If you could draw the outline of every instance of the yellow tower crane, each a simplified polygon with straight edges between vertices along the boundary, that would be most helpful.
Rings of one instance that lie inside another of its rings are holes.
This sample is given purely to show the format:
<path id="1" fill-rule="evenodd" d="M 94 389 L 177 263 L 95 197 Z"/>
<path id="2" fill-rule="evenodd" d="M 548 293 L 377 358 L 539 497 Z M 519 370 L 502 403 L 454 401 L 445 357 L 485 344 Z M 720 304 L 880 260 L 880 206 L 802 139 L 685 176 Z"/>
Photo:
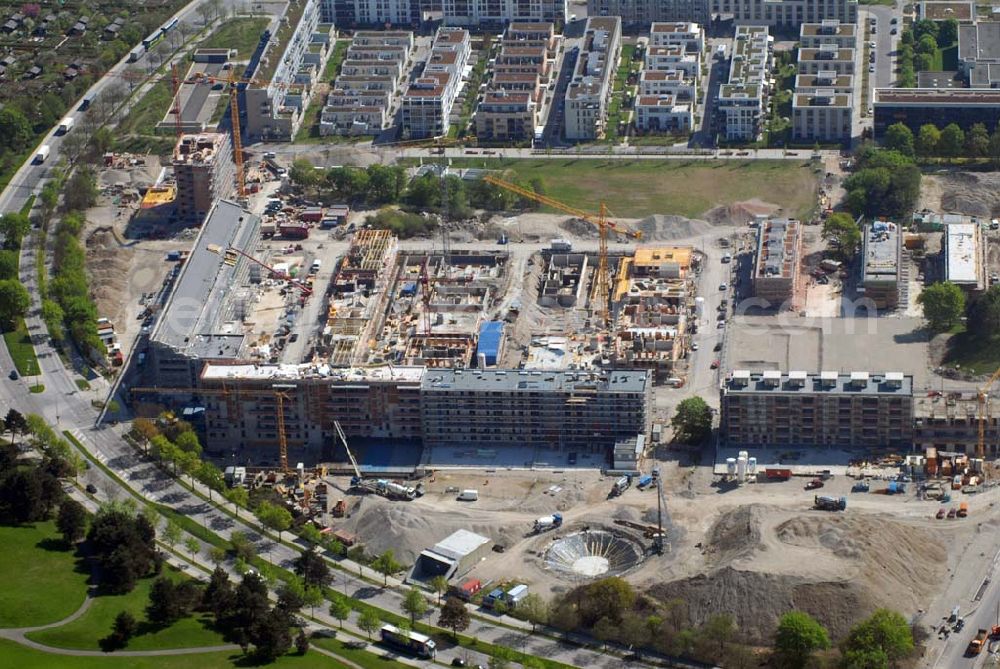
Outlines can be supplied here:
<path id="1" fill-rule="evenodd" d="M 610 325 L 610 302 L 612 294 L 611 278 L 608 268 L 608 236 L 611 231 L 637 239 L 641 239 L 641 233 L 630 229 L 607 219 L 607 208 L 603 200 L 599 206 L 599 211 L 597 215 L 584 211 L 499 178 L 488 175 L 482 178 L 486 182 L 586 221 L 598 228 L 599 234 L 599 242 L 598 265 L 595 278 L 594 302 L 596 306 L 595 310 L 606 328 Z"/>

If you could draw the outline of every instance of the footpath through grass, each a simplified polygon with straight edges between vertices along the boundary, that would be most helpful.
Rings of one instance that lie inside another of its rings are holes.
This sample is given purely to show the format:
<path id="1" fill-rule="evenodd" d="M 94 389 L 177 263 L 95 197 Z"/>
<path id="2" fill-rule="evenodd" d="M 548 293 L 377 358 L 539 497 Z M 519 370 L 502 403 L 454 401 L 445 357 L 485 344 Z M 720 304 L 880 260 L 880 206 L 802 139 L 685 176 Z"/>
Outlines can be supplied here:
<path id="1" fill-rule="evenodd" d="M 221 645 L 226 643 L 221 634 L 209 628 L 211 617 L 203 614 L 185 618 L 170 626 L 158 627 L 146 621 L 145 609 L 149 602 L 149 592 L 156 577 L 141 579 L 132 591 L 123 595 L 99 595 L 95 597 L 89 609 L 79 618 L 66 625 L 29 634 L 28 638 L 52 647 L 88 650 L 101 650 L 97 641 L 111 632 L 115 617 L 122 611 L 129 611 L 139 622 L 137 634 L 129 642 L 127 650 L 153 650 Z M 177 582 L 188 578 L 176 570 L 168 568 L 161 574 Z"/>
<path id="2" fill-rule="evenodd" d="M 80 657 L 70 656 L 58 656 L 20 646 L 12 641 L 0 640 L 0 656 L 3 666 L 14 667 L 18 669 L 51 669 L 55 667 L 62 669 L 226 669 L 253 666 L 239 651 L 203 653 L 188 655 L 152 657 L 117 657 L 113 654 L 101 656 Z M 283 656 L 273 663 L 266 665 L 269 669 L 347 669 L 346 665 L 313 650 L 302 656 L 291 654 Z"/>
<path id="3" fill-rule="evenodd" d="M 597 212 L 602 199 L 616 216 L 638 218 L 654 214 L 675 214 L 691 218 L 704 216 L 709 209 L 755 198 L 782 207 L 784 215 L 806 218 L 815 206 L 816 178 L 808 161 L 782 160 L 741 161 L 737 160 L 627 160 L 579 159 L 567 157 L 554 159 L 501 160 L 491 159 L 452 159 L 452 168 L 473 167 L 491 169 L 509 169 L 527 181 L 539 179 L 546 195 L 585 210 Z"/>
<path id="4" fill-rule="evenodd" d="M 259 42 L 262 34 L 270 21 L 265 18 L 258 18 L 242 17 L 229 20 L 198 45 L 199 48 L 228 48 L 237 50 L 237 60 L 245 60 L 249 59 Z"/>
<path id="5" fill-rule="evenodd" d="M 89 572 L 85 563 L 77 558 L 73 550 L 65 547 L 52 521 L 16 527 L 0 526 L 0 573 L 7 575 L 0 591 L 0 628 L 25 627 L 54 623 L 70 615 L 82 605 L 86 595 Z"/>

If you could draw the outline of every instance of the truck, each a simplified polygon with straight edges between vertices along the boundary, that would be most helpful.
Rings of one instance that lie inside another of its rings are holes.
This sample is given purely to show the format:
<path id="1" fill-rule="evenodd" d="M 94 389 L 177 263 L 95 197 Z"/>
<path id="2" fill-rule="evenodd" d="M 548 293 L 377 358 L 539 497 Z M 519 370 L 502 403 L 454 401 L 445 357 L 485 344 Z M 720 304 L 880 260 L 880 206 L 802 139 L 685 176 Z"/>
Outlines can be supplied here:
<path id="1" fill-rule="evenodd" d="M 610 497 L 615 497 L 620 495 L 631 486 L 631 477 L 626 475 L 618 478 L 613 485 L 610 495 Z"/>
<path id="2" fill-rule="evenodd" d="M 90 91 L 83 97 L 77 111 L 86 111 L 90 107 L 97 97 L 97 93 L 94 91 Z"/>
<path id="3" fill-rule="evenodd" d="M 984 628 L 979 628 L 975 637 L 969 643 L 966 653 L 967 656 L 975 656 L 980 654 L 986 642 L 988 634 L 988 630 Z"/>
<path id="4" fill-rule="evenodd" d="M 39 147 L 34 159 L 36 163 L 44 163 L 49 156 L 51 151 L 50 146 L 46 144 Z"/>
<path id="5" fill-rule="evenodd" d="M 765 468 L 765 476 L 768 480 L 783 481 L 789 480 L 792 476 L 792 472 L 790 469 L 780 468 Z"/>
<path id="6" fill-rule="evenodd" d="M 818 496 L 814 496 L 814 508 L 819 510 L 832 511 L 846 511 L 847 501 L 846 497 Z"/>
<path id="7" fill-rule="evenodd" d="M 851 492 L 864 492 L 866 493 L 870 491 L 870 484 L 865 481 L 860 481 L 855 483 L 852 487 Z"/>
<path id="8" fill-rule="evenodd" d="M 432 659 L 436 656 L 436 642 L 428 636 L 412 631 L 404 631 L 392 625 L 383 625 L 380 634 L 382 642 L 413 653 L 423 658 Z"/>
<path id="9" fill-rule="evenodd" d="M 60 123 L 57 129 L 58 134 L 63 135 L 67 134 L 74 126 L 75 119 L 71 116 L 66 116 Z"/>
<path id="10" fill-rule="evenodd" d="M 968 502 L 960 502 L 959 508 L 957 512 L 957 517 L 964 518 L 968 516 Z"/>
<path id="11" fill-rule="evenodd" d="M 534 523 L 533 529 L 534 533 L 540 533 L 548 530 L 557 528 L 562 525 L 563 518 L 560 513 L 555 513 L 548 516 L 538 518 Z"/>

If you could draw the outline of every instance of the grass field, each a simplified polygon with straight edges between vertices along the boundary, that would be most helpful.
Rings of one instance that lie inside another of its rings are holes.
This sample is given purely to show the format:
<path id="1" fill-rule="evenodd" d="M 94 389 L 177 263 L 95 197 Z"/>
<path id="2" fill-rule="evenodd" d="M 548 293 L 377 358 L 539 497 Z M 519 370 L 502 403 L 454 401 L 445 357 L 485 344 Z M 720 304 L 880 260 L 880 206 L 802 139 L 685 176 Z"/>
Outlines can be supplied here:
<path id="1" fill-rule="evenodd" d="M 35 626 L 59 621 L 77 610 L 84 601 L 89 574 L 82 565 L 78 571 L 78 562 L 72 551 L 65 549 L 53 521 L 18 527 L 0 526 L 0 573 L 8 575 L 0 592 L 0 628 Z"/>
<path id="2" fill-rule="evenodd" d="M 57 656 L 26 648 L 11 641 L 0 640 L 0 655 L 3 665 L 20 669 L 50 669 L 55 666 L 64 669 L 228 669 L 232 667 L 248 667 L 256 665 L 243 658 L 239 652 L 219 652 L 178 656 L 150 657 L 117 657 L 113 655 L 86 657 Z M 304 656 L 287 655 L 266 666 L 275 669 L 347 669 L 345 665 L 315 651 L 311 651 Z"/>
<path id="3" fill-rule="evenodd" d="M 259 42 L 264 29 L 268 26 L 269 20 L 265 18 L 250 18 L 244 17 L 230 20 L 224 24 L 201 43 L 198 48 L 228 48 L 237 50 L 237 60 L 248 60 Z"/>
<path id="4" fill-rule="evenodd" d="M 546 195 L 582 209 L 596 211 L 602 198 L 615 215 L 625 217 L 642 217 L 653 214 L 676 214 L 688 217 L 700 217 L 715 206 L 756 198 L 782 207 L 787 215 L 806 217 L 815 204 L 816 179 L 808 163 L 787 160 L 767 161 L 604 160 L 567 158 L 530 160 L 452 160 L 452 167 L 485 167 L 489 169 L 510 169 L 526 180 L 541 179 Z"/>
<path id="5" fill-rule="evenodd" d="M 8 349 L 18 372 L 23 376 L 37 375 L 39 369 L 36 355 L 23 319 L 18 319 L 16 330 L 5 332 L 3 335 Z"/>
<path id="6" fill-rule="evenodd" d="M 967 332 L 961 332 L 949 339 L 947 352 L 943 364 L 950 367 L 957 365 L 965 372 L 980 375 L 987 375 L 991 374 L 1000 367 L 1000 341 L 995 337 L 987 341 L 976 337 Z"/>
<path id="7" fill-rule="evenodd" d="M 295 139 L 296 142 L 310 142 L 314 143 L 335 142 L 340 139 L 347 139 L 334 136 L 328 137 L 321 137 L 319 133 L 319 126 L 320 116 L 327 96 L 314 93 L 303 115 L 303 122 Z M 350 43 L 349 39 L 340 39 L 334 44 L 334 49 L 329 58 L 321 80 L 322 82 L 331 84 L 338 74 Z"/>
<path id="8" fill-rule="evenodd" d="M 137 635 L 129 642 L 128 650 L 147 650 L 218 645 L 226 643 L 220 635 L 207 627 L 199 617 L 186 618 L 166 628 L 154 628 L 145 622 L 145 611 L 153 578 L 141 579 L 132 592 L 124 595 L 98 595 L 84 615 L 67 625 L 29 634 L 31 639 L 49 646 L 90 650 L 99 650 L 98 640 L 110 632 L 115 617 L 123 610 L 129 610 L 140 623 Z M 176 580 L 186 578 L 174 570 L 164 570 L 164 574 Z"/>
<path id="9" fill-rule="evenodd" d="M 134 107 L 130 110 L 128 116 L 118 125 L 119 136 L 130 133 L 145 135 L 155 135 L 155 126 L 163 117 L 171 103 L 172 97 L 170 86 L 167 80 L 161 80 L 154 84 Z"/>
<path id="10" fill-rule="evenodd" d="M 333 652 L 367 669 L 385 669 L 401 666 L 401 663 L 383 658 L 374 653 L 383 652 L 373 645 L 369 645 L 368 650 L 359 650 L 347 648 L 343 641 L 333 638 L 313 638 L 312 643 L 317 646 Z"/>

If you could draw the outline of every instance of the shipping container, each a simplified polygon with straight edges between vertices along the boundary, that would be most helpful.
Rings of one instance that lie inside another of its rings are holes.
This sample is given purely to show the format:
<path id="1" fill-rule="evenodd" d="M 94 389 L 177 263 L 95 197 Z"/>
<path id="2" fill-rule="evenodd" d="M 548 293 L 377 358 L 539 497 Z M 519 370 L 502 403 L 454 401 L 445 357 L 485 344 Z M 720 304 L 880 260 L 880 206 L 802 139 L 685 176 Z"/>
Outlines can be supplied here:
<path id="1" fill-rule="evenodd" d="M 789 480 L 792 476 L 792 472 L 790 469 L 776 468 L 765 468 L 765 478 L 772 480 Z"/>

